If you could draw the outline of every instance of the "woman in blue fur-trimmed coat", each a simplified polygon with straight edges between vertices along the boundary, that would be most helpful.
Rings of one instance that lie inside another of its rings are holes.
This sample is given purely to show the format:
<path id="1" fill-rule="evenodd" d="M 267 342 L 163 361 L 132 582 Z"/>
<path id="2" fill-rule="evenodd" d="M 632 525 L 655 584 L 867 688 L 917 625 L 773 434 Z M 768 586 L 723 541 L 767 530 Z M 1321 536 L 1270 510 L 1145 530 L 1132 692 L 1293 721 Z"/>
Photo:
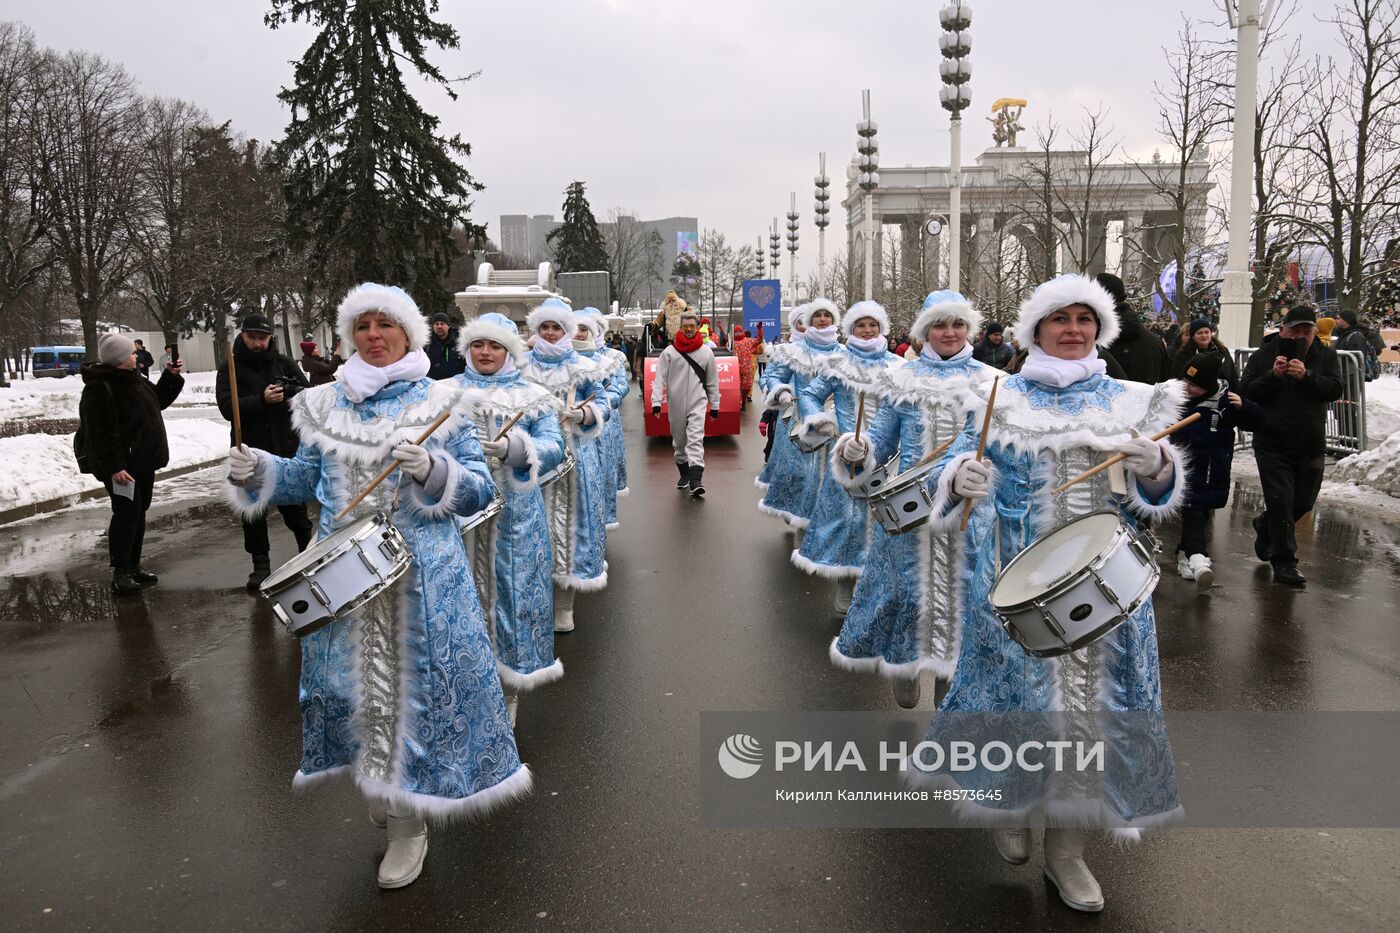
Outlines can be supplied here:
<path id="1" fill-rule="evenodd" d="M 887 349 L 889 322 L 884 308 L 874 301 L 861 301 L 847 310 L 841 325 L 848 340 L 842 352 L 830 354 L 824 375 L 812 380 L 797 398 L 801 437 L 810 444 L 823 438 L 854 431 L 860 398 L 864 398 L 864 423 L 867 427 L 880 406 L 875 384 L 880 374 L 905 362 Z M 805 536 L 791 556 L 793 564 L 805 572 L 837 581 L 836 609 L 843 615 L 849 607 L 852 590 L 865 562 L 868 540 L 869 512 L 866 501 L 853 499 L 832 468 L 825 470 Z M 833 411 L 825 411 L 827 400 L 833 401 Z"/>
<path id="2" fill-rule="evenodd" d="M 554 550 L 554 613 L 556 633 L 574 629 L 573 606 L 575 593 L 599 591 L 607 586 L 605 469 L 601 444 L 602 430 L 612 412 L 604 393 L 604 375 L 596 364 L 579 355 L 575 342 L 580 329 L 575 316 L 566 303 L 552 297 L 531 311 L 526 321 L 535 341 L 521 368 L 524 377 L 546 389 L 564 405 L 560 415 L 568 451 L 575 463 L 572 471 L 546 488 Z"/>
<path id="3" fill-rule="evenodd" d="M 371 802 L 371 818 L 388 829 L 389 847 L 379 867 L 378 884 L 389 889 L 411 883 L 420 873 L 427 848 L 426 815 L 445 819 L 480 814 L 529 791 L 532 777 L 518 755 L 484 619 L 457 526 L 457 517 L 473 515 L 493 500 L 495 486 L 470 423 L 457 412 L 420 446 L 412 441 L 442 413 L 456 410 L 462 390 L 458 382 L 427 379 L 427 324 L 410 297 L 400 289 L 367 283 L 351 290 L 338 309 L 338 335 L 357 352 L 339 369 L 335 382 L 303 391 L 291 402 L 301 447 L 290 459 L 242 447 L 229 451 L 230 502 L 241 516 L 259 515 L 271 505 L 320 500 L 320 536 L 382 510 L 406 539 L 414 561 L 396 585 L 349 616 L 337 620 L 302 639 L 300 690 L 304 753 L 293 786 L 303 788 L 335 775 L 350 775 Z M 388 462 L 402 466 L 398 477 L 381 485 L 341 522 L 334 518 Z"/>
<path id="4" fill-rule="evenodd" d="M 819 299 L 800 308 L 801 337 L 789 343 L 781 365 L 770 381 L 773 388 L 770 398 L 777 404 L 794 403 L 811 382 L 825 374 L 832 358 L 846 353 L 837 340 L 840 312 L 829 300 Z M 758 507 L 761 512 L 780 518 L 798 530 L 807 529 L 825 471 L 825 448 L 804 453 L 788 440 L 781 449 L 776 441 L 770 461 L 769 484 Z M 781 421 L 775 427 L 787 434 L 791 431 Z M 787 382 L 777 382 L 785 373 Z M 794 414 L 793 422 L 798 422 L 800 415 Z"/>
<path id="5" fill-rule="evenodd" d="M 459 334 L 459 348 L 467 370 L 455 378 L 462 387 L 460 407 L 478 430 L 501 497 L 501 512 L 468 536 L 473 571 L 496 654 L 498 672 L 505 688 L 513 724 L 519 694 L 563 677 L 563 664 L 555 657 L 552 583 L 553 549 L 544 497 L 538 479 L 558 467 L 564 456 L 564 442 L 558 417 L 562 403 L 543 388 L 525 379 L 517 367 L 526 352 L 515 322 L 500 314 L 488 313 L 468 322 Z M 497 439 L 503 427 L 518 416 L 506 436 Z"/>
<path id="6" fill-rule="evenodd" d="M 581 342 L 576 347 L 580 355 L 598 364 L 601 373 L 605 376 L 604 393 L 612 414 L 603 430 L 602 449 L 606 469 L 613 477 L 613 482 L 604 486 L 606 498 L 606 525 L 609 531 L 618 527 L 617 499 L 627 494 L 627 481 L 625 443 L 619 410 L 621 402 L 630 392 L 627 358 L 623 353 L 605 346 L 606 323 L 599 309 L 587 307 L 576 314 L 581 327 L 588 327 L 593 346 L 586 349 Z"/>
<path id="7" fill-rule="evenodd" d="M 805 305 L 790 309 L 788 316 L 789 336 L 788 342 L 768 344 L 767 363 L 757 382 L 765 397 L 765 411 L 779 411 L 779 415 L 770 426 L 771 440 L 769 455 L 762 470 L 755 480 L 755 487 L 767 491 L 776 466 L 791 460 L 792 455 L 790 434 L 795 408 L 791 385 L 792 373 L 788 360 L 793 343 L 798 341 L 805 326 L 802 321 Z M 760 512 L 765 510 L 760 504 Z"/>
<path id="8" fill-rule="evenodd" d="M 927 480 L 933 496 L 933 523 L 956 529 L 967 501 L 974 503 L 963 541 L 963 635 L 952 683 L 929 727 L 927 741 L 946 747 L 952 741 L 979 740 L 977 714 L 1056 714 L 1035 719 L 1015 715 L 998 717 L 1005 740 L 1012 728 L 1048 727 L 1106 747 L 1103 768 L 1075 771 L 976 768 L 954 774 L 913 764 L 906 773 L 915 783 L 985 794 L 958 804 L 966 818 L 992 826 L 995 845 L 1003 858 L 1017 865 L 1030 859 L 1030 824 L 1045 820 L 1044 871 L 1066 905 L 1085 912 L 1103 909 L 1103 893 L 1083 858 L 1083 828 L 1101 827 L 1123 842 L 1137 841 L 1142 830 L 1171 824 L 1181 817 L 1172 755 L 1164 725 L 1154 610 L 1149 597 L 1113 631 L 1076 651 L 1050 658 L 1031 655 L 1008 635 L 990 602 L 998 571 L 1052 528 L 1097 510 L 1110 509 L 1128 522 L 1158 521 L 1178 511 L 1186 495 L 1186 468 L 1178 447 L 1148 437 L 1176 421 L 1185 393 L 1176 380 L 1154 386 L 1110 379 L 1097 349 L 1110 345 L 1120 328 L 1112 297 L 1088 276 L 1066 274 L 1041 285 L 1021 308 L 1015 338 L 1028 352 L 1022 371 L 1001 381 L 991 418 L 984 460 L 977 460 L 981 413 L 974 409 L 958 439 Z M 1127 459 L 1056 496 L 1051 490 L 1119 452 Z M 984 410 L 989 392 L 974 386 Z"/>
<path id="9" fill-rule="evenodd" d="M 952 676 L 961 639 L 961 535 L 929 524 L 894 536 L 872 518 L 869 551 L 841 630 L 830 646 L 831 662 L 841 669 L 877 673 L 891 682 L 897 703 L 908 709 L 918 704 L 920 674 L 927 669 L 945 681 Z M 992 381 L 996 371 L 973 359 L 968 337 L 980 330 L 980 317 L 970 303 L 956 291 L 930 293 L 911 332 L 925 342 L 918 358 L 881 374 L 876 390 L 881 396 L 880 410 L 859 442 L 852 433 L 843 434 L 834 445 L 831 470 L 837 481 L 850 489 L 864 480 L 866 472 L 898 455 L 898 472 L 908 470 L 961 432 L 973 400 L 968 387 Z"/>

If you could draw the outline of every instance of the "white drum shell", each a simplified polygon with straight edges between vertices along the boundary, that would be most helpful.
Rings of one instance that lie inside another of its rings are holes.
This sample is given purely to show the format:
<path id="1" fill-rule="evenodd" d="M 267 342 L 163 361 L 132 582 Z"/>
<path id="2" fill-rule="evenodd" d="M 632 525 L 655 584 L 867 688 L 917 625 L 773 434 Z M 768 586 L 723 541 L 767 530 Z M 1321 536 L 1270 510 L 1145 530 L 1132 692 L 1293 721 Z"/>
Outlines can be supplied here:
<path id="1" fill-rule="evenodd" d="M 856 499 L 867 499 L 886 487 L 891 477 L 896 471 L 898 460 L 897 454 L 884 463 L 876 466 L 872 469 L 864 472 L 856 485 L 851 488 L 850 495 Z"/>
<path id="2" fill-rule="evenodd" d="M 1031 654 L 1044 657 L 1056 656 L 1077 650 L 1107 635 L 1136 611 L 1155 589 L 1160 573 L 1152 554 L 1131 529 L 1120 524 L 1110 544 L 1086 566 L 1049 587 L 1034 599 L 1007 606 L 997 605 L 998 586 L 1012 565 L 1007 565 L 992 588 L 991 601 L 1008 634 Z"/>
<path id="3" fill-rule="evenodd" d="M 406 542 L 401 533 L 381 514 L 377 514 L 365 530 L 335 544 L 323 555 L 314 555 L 317 545 L 329 544 L 329 539 L 323 539 L 293 561 L 312 558 L 303 568 L 285 577 L 281 569 L 260 587 L 262 594 L 273 601 L 275 614 L 294 636 L 305 637 L 338 617 L 351 613 L 392 586 L 409 566 L 411 559 Z"/>
<path id="4" fill-rule="evenodd" d="M 890 479 L 882 490 L 870 496 L 869 502 L 872 513 L 889 535 L 900 534 L 917 528 L 928 522 L 933 515 L 934 497 L 927 488 L 927 478 L 937 464 L 931 463 L 913 468 Z"/>

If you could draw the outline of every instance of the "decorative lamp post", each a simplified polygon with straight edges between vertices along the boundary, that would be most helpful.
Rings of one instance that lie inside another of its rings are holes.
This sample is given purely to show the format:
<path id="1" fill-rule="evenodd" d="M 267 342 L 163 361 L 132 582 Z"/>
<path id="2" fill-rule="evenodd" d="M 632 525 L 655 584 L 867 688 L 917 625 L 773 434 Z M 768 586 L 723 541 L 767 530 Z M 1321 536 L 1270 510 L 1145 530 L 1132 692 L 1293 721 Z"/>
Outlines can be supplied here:
<path id="1" fill-rule="evenodd" d="M 799 215 L 796 209 L 796 192 L 791 192 L 790 197 L 790 209 L 787 215 L 787 248 L 790 255 L 790 278 L 792 293 L 796 299 L 798 288 L 798 284 L 796 272 L 796 256 L 798 251 L 799 237 Z"/>
<path id="2" fill-rule="evenodd" d="M 857 149 L 859 154 L 857 162 L 858 168 L 857 182 L 864 194 L 865 240 L 864 244 L 865 282 L 864 296 L 866 300 L 873 300 L 874 258 L 874 240 L 875 228 L 873 214 L 873 191 L 879 186 L 877 124 L 871 120 L 870 92 L 867 88 L 863 93 L 863 119 L 857 125 L 858 140 Z"/>
<path id="3" fill-rule="evenodd" d="M 829 189 L 831 182 L 826 173 L 826 155 L 823 151 L 819 158 L 819 173 L 814 179 L 814 219 L 819 232 L 819 241 L 818 282 L 819 292 L 824 295 L 826 290 L 825 265 L 825 231 L 830 222 L 829 218 L 830 212 L 828 204 L 830 198 Z"/>
<path id="4" fill-rule="evenodd" d="M 770 274 L 780 278 L 781 240 L 778 228 L 779 222 L 776 216 L 772 224 L 772 228 L 769 239 L 769 264 Z"/>
<path id="5" fill-rule="evenodd" d="M 950 199 L 949 288 L 955 291 L 960 290 L 961 238 L 961 114 L 971 103 L 970 84 L 971 76 L 969 59 L 970 49 L 971 4 L 954 0 L 940 10 L 939 18 L 943 31 L 939 44 L 944 61 L 940 62 L 940 76 L 944 86 L 939 93 L 942 107 L 950 113 Z"/>
<path id="6" fill-rule="evenodd" d="M 757 238 L 757 246 L 754 255 L 754 259 L 756 266 L 755 278 L 759 279 L 764 279 L 765 269 L 764 243 L 762 234 Z"/>

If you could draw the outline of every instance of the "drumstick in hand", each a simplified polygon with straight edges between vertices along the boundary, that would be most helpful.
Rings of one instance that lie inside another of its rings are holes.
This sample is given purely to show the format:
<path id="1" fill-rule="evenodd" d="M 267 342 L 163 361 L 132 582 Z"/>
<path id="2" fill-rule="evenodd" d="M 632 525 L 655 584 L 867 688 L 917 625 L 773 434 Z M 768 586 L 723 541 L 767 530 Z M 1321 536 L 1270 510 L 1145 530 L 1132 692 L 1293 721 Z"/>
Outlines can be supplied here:
<path id="1" fill-rule="evenodd" d="M 1110 457 L 1095 467 L 1088 470 L 1052 490 L 1051 495 L 1057 495 L 1071 487 L 1126 459 L 1127 454 L 1119 453 Z M 1152 436 L 1151 440 L 1158 441 L 1187 426 L 1198 420 L 1201 416 L 1201 412 L 1196 412 Z"/>
<path id="2" fill-rule="evenodd" d="M 514 415 L 502 428 L 495 438 L 496 442 L 502 440 L 508 433 L 520 420 L 525 412 L 521 411 Z"/>
<path id="3" fill-rule="evenodd" d="M 334 518 L 336 522 L 341 521 L 401 465 L 399 461 L 395 461 L 387 467 Z M 413 442 L 418 445 L 422 445 L 452 414 L 452 409 L 447 409 Z"/>
<path id="4" fill-rule="evenodd" d="M 233 350 L 234 346 L 231 341 L 228 348 L 227 365 L 228 377 L 232 414 L 232 421 L 234 436 L 234 446 L 243 450 L 238 389 L 235 360 Z"/>
<path id="5" fill-rule="evenodd" d="M 994 380 L 989 396 L 979 441 L 976 459 L 980 462 L 983 458 L 999 382 L 999 375 Z M 967 529 L 973 507 L 973 500 L 967 499 L 964 504 L 964 508 L 960 528 L 963 532 Z"/>
<path id="6" fill-rule="evenodd" d="M 865 407 L 865 398 L 863 393 L 860 392 L 857 412 L 857 416 L 855 424 L 854 439 L 856 443 L 860 443 L 860 436 Z M 848 462 L 849 477 L 854 478 L 854 474 L 855 464 Z"/>

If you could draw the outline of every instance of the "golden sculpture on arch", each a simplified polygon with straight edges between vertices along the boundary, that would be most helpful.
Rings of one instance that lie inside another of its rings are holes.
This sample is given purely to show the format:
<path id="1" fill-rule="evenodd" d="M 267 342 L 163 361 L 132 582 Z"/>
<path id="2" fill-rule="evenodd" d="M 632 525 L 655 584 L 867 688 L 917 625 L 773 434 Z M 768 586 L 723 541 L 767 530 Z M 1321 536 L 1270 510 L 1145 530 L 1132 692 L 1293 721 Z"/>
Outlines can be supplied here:
<path id="1" fill-rule="evenodd" d="M 1017 144 L 1017 134 L 1025 129 L 1019 119 L 1028 103 L 1026 99 L 1010 98 L 999 98 L 993 104 L 991 109 L 995 116 L 986 118 L 993 126 L 993 138 L 996 147 L 1014 148 Z"/>

